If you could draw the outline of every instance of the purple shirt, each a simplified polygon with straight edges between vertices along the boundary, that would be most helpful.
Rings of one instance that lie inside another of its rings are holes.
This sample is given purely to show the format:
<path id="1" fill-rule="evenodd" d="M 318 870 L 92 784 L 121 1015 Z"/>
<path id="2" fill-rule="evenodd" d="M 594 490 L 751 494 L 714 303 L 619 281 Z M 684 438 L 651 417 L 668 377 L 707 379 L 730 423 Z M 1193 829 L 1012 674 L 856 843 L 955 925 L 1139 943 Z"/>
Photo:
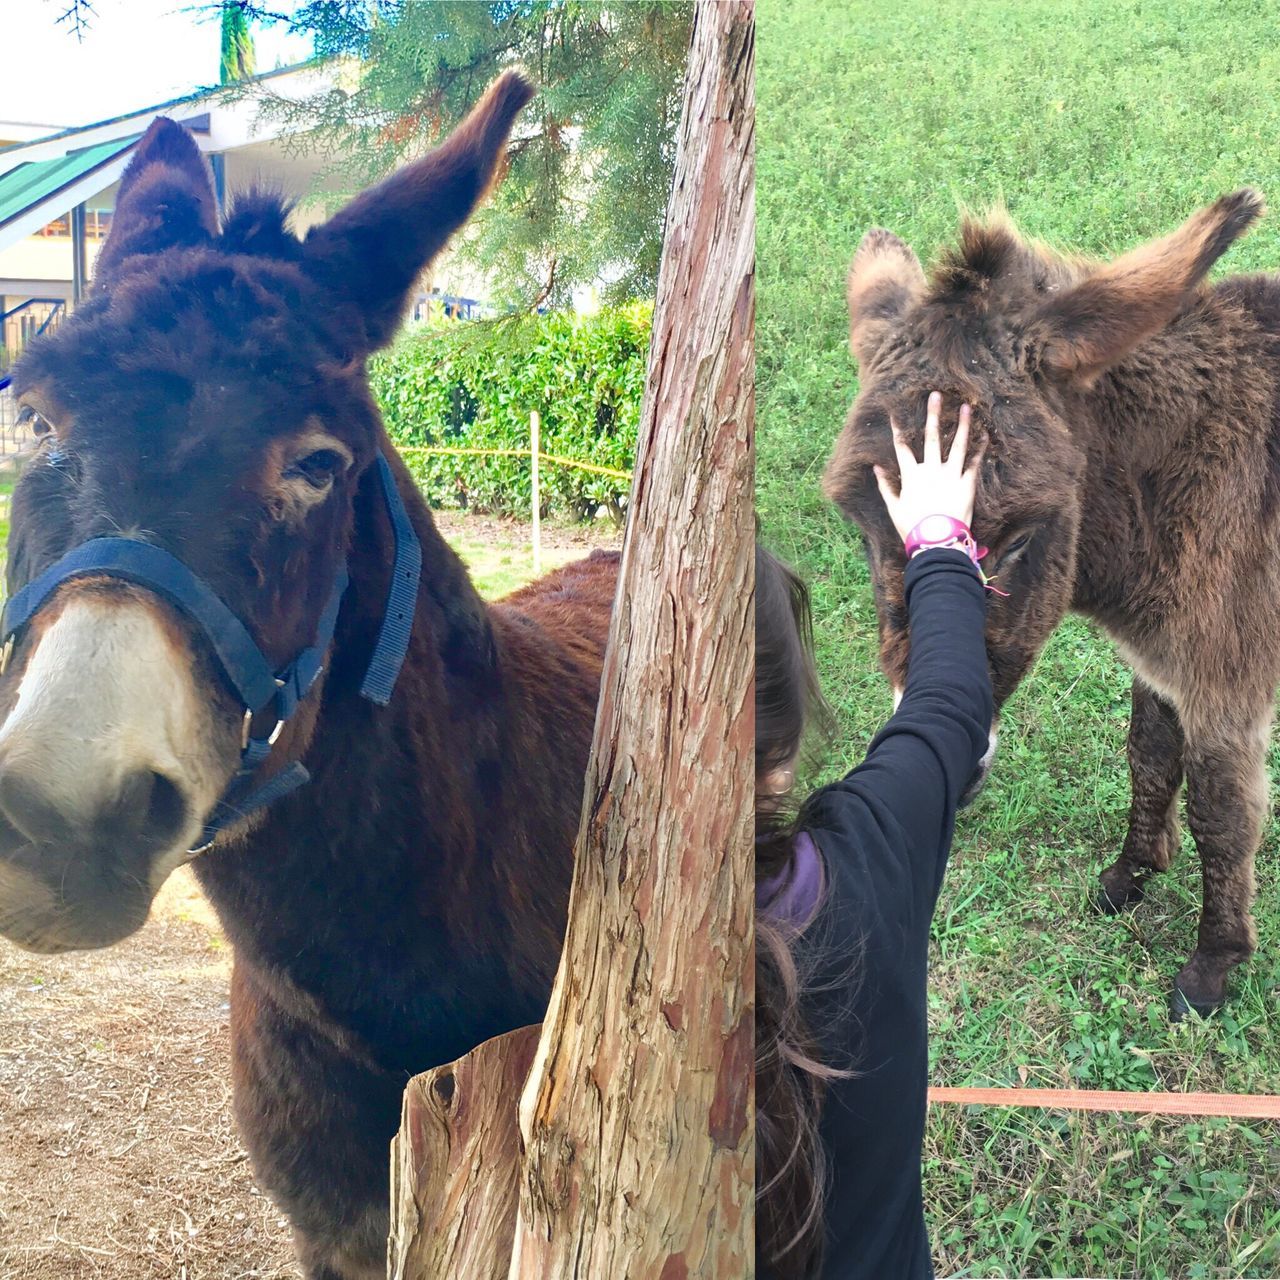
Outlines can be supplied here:
<path id="1" fill-rule="evenodd" d="M 776 923 L 789 925 L 797 930 L 803 929 L 813 918 L 820 903 L 825 882 L 825 872 L 821 854 L 808 831 L 799 831 L 793 839 L 791 864 L 782 871 L 757 885 L 756 908 Z"/>

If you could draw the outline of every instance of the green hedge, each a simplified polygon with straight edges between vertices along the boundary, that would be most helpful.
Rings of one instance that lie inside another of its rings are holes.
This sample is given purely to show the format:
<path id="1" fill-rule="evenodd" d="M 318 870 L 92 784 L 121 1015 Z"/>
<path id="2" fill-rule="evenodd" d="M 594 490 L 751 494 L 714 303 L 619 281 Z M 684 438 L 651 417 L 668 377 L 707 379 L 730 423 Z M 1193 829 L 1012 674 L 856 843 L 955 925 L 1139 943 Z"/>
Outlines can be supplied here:
<path id="1" fill-rule="evenodd" d="M 541 411 L 542 452 L 626 471 L 632 469 L 645 375 L 652 304 L 632 303 L 585 318 L 562 312 L 490 322 L 457 322 L 409 336 L 370 363 L 371 383 L 392 439 L 400 446 L 443 446 L 467 448 L 529 448 L 529 411 Z M 409 455 L 407 460 L 432 505 L 464 505 L 478 511 L 515 515 L 528 514 L 530 499 L 529 459 Z M 630 482 L 548 463 L 541 469 L 542 511 L 580 519 L 590 519 L 602 505 L 620 519 L 630 487 Z"/>

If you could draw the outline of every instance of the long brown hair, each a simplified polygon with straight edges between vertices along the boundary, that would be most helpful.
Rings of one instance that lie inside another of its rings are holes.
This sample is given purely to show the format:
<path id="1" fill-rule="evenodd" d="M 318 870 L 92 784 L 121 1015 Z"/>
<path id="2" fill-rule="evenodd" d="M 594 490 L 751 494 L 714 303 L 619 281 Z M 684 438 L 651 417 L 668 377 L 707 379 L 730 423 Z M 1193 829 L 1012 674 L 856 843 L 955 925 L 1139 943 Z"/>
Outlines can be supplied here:
<path id="1" fill-rule="evenodd" d="M 818 1131 L 818 1119 L 826 1080 L 840 1073 L 823 1065 L 801 1007 L 804 982 L 793 948 L 799 930 L 758 910 L 756 920 L 757 1257 L 762 1273 L 783 1280 L 798 1280 L 815 1275 L 821 1263 L 826 1172 Z M 756 672 L 755 676 L 756 828 L 755 852 L 757 884 L 783 881 L 792 869 L 799 819 L 786 788 L 776 784 L 779 773 L 794 768 L 806 747 L 829 731 L 832 716 L 822 696 L 815 666 L 809 592 L 796 573 L 763 548 L 756 546 Z"/>

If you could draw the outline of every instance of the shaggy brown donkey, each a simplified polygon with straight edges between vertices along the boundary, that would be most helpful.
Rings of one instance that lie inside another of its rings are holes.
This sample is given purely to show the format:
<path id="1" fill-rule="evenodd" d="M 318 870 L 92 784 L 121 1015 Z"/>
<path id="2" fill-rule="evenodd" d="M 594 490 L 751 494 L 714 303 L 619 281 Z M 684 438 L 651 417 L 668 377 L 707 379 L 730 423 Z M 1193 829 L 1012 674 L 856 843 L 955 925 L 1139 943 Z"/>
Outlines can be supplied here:
<path id="1" fill-rule="evenodd" d="M 1188 818 L 1204 871 L 1198 947 L 1177 976 L 1172 1011 L 1211 1011 L 1225 999 L 1229 972 L 1253 953 L 1253 862 L 1267 803 L 1264 757 L 1280 666 L 1280 277 L 1244 277 L 1206 286 L 1209 267 L 1261 213 L 1261 197 L 1246 189 L 1223 198 L 1169 235 L 1106 264 L 1065 257 L 1025 241 L 1003 218 L 963 224 L 959 246 L 944 255 L 927 281 L 914 252 L 885 230 L 866 234 L 847 280 L 852 349 L 860 363 L 861 388 L 826 471 L 826 491 L 864 530 L 880 619 L 882 667 L 900 689 L 907 659 L 901 547 L 877 493 L 872 463 L 896 470 L 888 423 L 922 424 L 928 391 L 942 389 L 951 423 L 962 400 L 974 405 L 973 445 L 989 442 L 978 493 L 975 537 L 992 550 L 983 565 L 1008 597 L 991 596 L 987 636 L 997 707 L 1008 697 L 1068 608 L 1099 621 L 1135 670 L 1128 754 L 1133 781 L 1129 831 L 1120 856 L 1101 875 L 1103 905 L 1116 910 L 1140 901 L 1147 876 L 1167 868 L 1178 846 L 1177 795 L 1186 776 Z"/>
<path id="2" fill-rule="evenodd" d="M 301 759 L 312 781 L 221 834 L 194 865 L 234 945 L 232 1021 L 236 1111 L 260 1178 L 291 1218 L 306 1274 L 314 1280 L 372 1280 L 385 1274 L 389 1147 L 407 1077 L 543 1014 L 560 947 L 575 834 L 617 568 L 616 556 L 594 555 L 491 607 L 482 602 L 389 445 L 370 395 L 364 359 L 393 336 L 418 273 L 469 214 L 490 183 L 529 85 L 510 73 L 498 81 L 447 143 L 362 196 L 299 242 L 279 200 L 249 194 L 219 227 L 208 171 L 189 134 L 165 120 L 151 127 L 125 177 L 92 294 L 58 333 L 33 345 L 14 377 L 21 404 L 44 443 L 15 493 L 8 578 L 13 593 L 74 546 L 104 534 L 140 541 L 180 561 L 242 621 L 275 670 L 315 640 L 345 554 L 350 574 L 322 678 L 286 722 L 263 776 Z M 103 575 L 64 582 L 18 635 L 0 693 L 0 932 L 37 951 L 106 946 L 139 927 L 163 878 L 185 859 L 239 764 L 242 735 L 266 738 L 272 716 L 248 724 L 204 632 L 153 590 Z M 376 457 L 391 457 L 391 475 L 423 553 L 409 648 L 388 706 L 359 694 L 388 608 L 395 535 Z"/>

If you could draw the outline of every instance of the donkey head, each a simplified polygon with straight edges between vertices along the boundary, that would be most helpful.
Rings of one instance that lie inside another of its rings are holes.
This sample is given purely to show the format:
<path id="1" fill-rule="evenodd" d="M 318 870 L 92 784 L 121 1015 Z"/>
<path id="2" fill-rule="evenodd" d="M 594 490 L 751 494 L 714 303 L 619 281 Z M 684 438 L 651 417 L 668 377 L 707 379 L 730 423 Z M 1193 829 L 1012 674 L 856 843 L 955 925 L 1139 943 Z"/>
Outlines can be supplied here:
<path id="1" fill-rule="evenodd" d="M 10 595 L 80 544 L 105 535 L 140 540 L 177 558 L 237 616 L 273 670 L 313 643 L 352 539 L 356 492 L 372 481 L 382 431 L 364 373 L 366 356 L 392 338 L 418 275 L 473 210 L 493 179 L 515 116 L 533 92 L 523 77 L 508 72 L 442 146 L 368 191 L 300 241 L 287 228 L 284 202 L 251 192 L 220 225 L 208 167 L 187 131 L 164 119 L 152 124 L 122 180 L 112 232 L 99 257 L 92 294 L 59 331 L 33 344 L 13 374 L 20 411 L 40 444 L 14 495 L 8 569 Z M 202 629 L 193 627 L 154 590 L 91 574 L 63 582 L 20 634 L 0 684 L 0 933 L 32 949 L 49 951 L 111 944 L 139 927 L 161 882 L 198 841 L 206 819 L 238 770 L 244 715 Z M 316 696 L 290 721 L 276 753 L 286 761 L 301 756 L 314 729 Z"/>
<path id="2" fill-rule="evenodd" d="M 825 472 L 824 490 L 863 530 L 878 609 L 882 668 L 898 690 L 905 682 L 908 653 L 902 546 L 877 491 L 873 464 L 897 474 L 889 419 L 906 432 L 919 457 L 927 397 L 935 388 L 944 394 L 943 423 L 954 427 L 961 402 L 973 406 L 971 448 L 986 445 L 976 500 L 974 535 L 990 551 L 982 566 L 1007 597 L 991 597 L 986 640 L 997 709 L 1012 692 L 1071 603 L 1087 450 L 1089 399 L 1102 376 L 1176 319 L 1191 301 L 1213 263 L 1262 212 L 1258 193 L 1244 189 L 1199 212 L 1175 232 L 1105 264 L 1063 257 L 1026 240 L 1002 217 L 963 223 L 959 246 L 945 253 L 927 281 L 913 250 L 889 232 L 874 229 L 863 238 L 848 275 L 851 349 L 859 362 L 860 389 Z M 995 751 L 994 725 L 991 748 L 969 794 L 975 794 Z"/>

